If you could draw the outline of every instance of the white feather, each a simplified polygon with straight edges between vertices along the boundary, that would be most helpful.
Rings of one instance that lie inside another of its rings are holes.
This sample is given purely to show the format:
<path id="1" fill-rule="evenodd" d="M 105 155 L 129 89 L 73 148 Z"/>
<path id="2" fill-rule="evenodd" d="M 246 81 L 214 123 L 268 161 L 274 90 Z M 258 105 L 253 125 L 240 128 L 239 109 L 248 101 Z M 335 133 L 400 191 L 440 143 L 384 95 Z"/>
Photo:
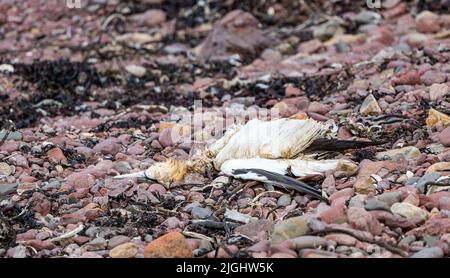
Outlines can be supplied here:
<path id="1" fill-rule="evenodd" d="M 313 120 L 281 119 L 270 121 L 263 121 L 255 119 L 248 122 L 245 126 L 239 127 L 234 127 L 229 133 L 227 132 L 223 138 L 213 145 L 214 152 L 217 153 L 214 160 L 214 166 L 219 170 L 224 162 L 231 159 L 245 159 L 258 157 L 268 159 L 291 159 L 296 157 L 316 139 L 328 131 L 328 126 L 322 124 Z"/>
<path id="2" fill-rule="evenodd" d="M 277 160 L 258 158 L 253 158 L 251 159 L 233 159 L 225 161 L 222 165 L 220 169 L 226 175 L 248 180 L 266 181 L 266 178 L 250 172 L 245 174 L 234 174 L 232 171 L 242 169 L 260 169 L 284 175 L 290 170 L 294 176 L 301 177 L 315 175 L 320 175 L 328 171 L 334 171 L 341 160 L 331 160 L 311 161 L 295 159 L 291 160 L 281 159 Z"/>

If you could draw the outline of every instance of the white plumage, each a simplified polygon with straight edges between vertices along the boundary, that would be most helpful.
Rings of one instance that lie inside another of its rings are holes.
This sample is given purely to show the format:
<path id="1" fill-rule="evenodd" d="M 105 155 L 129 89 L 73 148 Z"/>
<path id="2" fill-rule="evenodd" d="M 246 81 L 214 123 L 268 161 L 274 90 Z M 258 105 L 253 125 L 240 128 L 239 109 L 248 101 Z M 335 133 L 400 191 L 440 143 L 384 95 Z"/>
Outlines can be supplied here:
<path id="1" fill-rule="evenodd" d="M 211 145 L 195 159 L 191 161 L 176 161 L 172 160 L 156 163 L 144 172 L 119 176 L 115 178 L 136 177 L 144 177 L 156 180 L 161 183 L 165 184 L 183 179 L 188 172 L 204 172 L 212 168 L 211 166 L 229 176 L 249 180 L 268 182 L 267 173 L 282 175 L 290 174 L 299 177 L 322 174 L 328 171 L 334 171 L 340 163 L 350 163 L 343 160 L 309 160 L 304 157 L 303 152 L 313 141 L 324 136 L 329 131 L 329 126 L 310 119 L 301 120 L 297 119 L 281 119 L 270 121 L 265 121 L 254 119 L 243 125 L 234 125 L 227 130 L 224 136 Z"/>
<path id="2" fill-rule="evenodd" d="M 218 170 L 224 162 L 231 159 L 246 159 L 253 158 L 276 159 L 290 159 L 297 158 L 305 148 L 309 146 L 313 140 L 324 135 L 328 130 L 328 126 L 310 119 L 305 120 L 289 119 L 281 119 L 270 121 L 262 121 L 257 119 L 253 119 L 243 126 L 236 126 L 226 132 L 223 137 L 210 147 L 211 152 L 215 153 L 214 161 L 214 165 Z"/>

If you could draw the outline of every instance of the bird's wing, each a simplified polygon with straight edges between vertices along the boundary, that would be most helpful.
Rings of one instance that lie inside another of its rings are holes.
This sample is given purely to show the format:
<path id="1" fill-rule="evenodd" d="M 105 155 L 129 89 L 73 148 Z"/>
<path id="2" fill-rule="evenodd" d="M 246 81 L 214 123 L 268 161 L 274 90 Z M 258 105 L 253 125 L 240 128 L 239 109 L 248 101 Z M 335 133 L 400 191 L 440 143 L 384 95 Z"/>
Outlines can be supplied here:
<path id="1" fill-rule="evenodd" d="M 387 142 L 358 141 L 350 140 L 342 140 L 331 138 L 317 138 L 303 151 L 306 153 L 311 153 L 324 151 L 325 152 L 339 152 L 344 151 L 350 149 L 357 149 L 372 146 L 384 144 Z"/>
<path id="2" fill-rule="evenodd" d="M 336 160 L 309 161 L 296 159 L 290 160 L 276 160 L 257 158 L 253 158 L 251 159 L 234 159 L 224 162 L 221 167 L 221 171 L 227 175 L 246 180 L 251 180 L 260 181 L 266 183 L 270 183 L 284 188 L 293 189 L 310 195 L 316 198 L 327 201 L 318 190 L 304 183 L 287 176 L 285 175 L 291 172 L 294 176 L 301 177 L 322 174 L 328 171 L 334 171 L 341 161 Z"/>
<path id="3" fill-rule="evenodd" d="M 222 164 L 221 170 L 227 175 L 246 180 L 253 180 L 271 184 L 275 186 L 298 191 L 312 196 L 318 199 L 328 202 L 328 199 L 322 196 L 320 191 L 302 182 L 285 175 L 290 171 L 295 175 L 296 174 L 302 176 L 309 174 L 316 174 L 328 169 L 335 169 L 337 163 L 333 162 L 326 164 L 322 167 L 318 167 L 314 164 L 309 165 L 309 169 L 302 173 L 300 173 L 301 169 L 297 167 L 302 165 L 305 166 L 305 161 L 296 161 L 300 163 L 295 163 L 295 161 L 283 160 L 255 159 L 238 159 L 234 160 L 229 160 Z M 316 166 L 316 172 L 313 166 Z"/>
<path id="4" fill-rule="evenodd" d="M 314 140 L 320 137 L 328 130 L 328 126 L 313 120 L 281 119 L 270 121 L 262 121 L 257 119 L 253 119 L 231 136 L 216 155 L 214 162 L 216 169 L 220 169 L 222 164 L 228 160 L 233 159 L 246 159 L 259 157 L 269 159 L 290 159 L 295 157 L 311 144 Z"/>

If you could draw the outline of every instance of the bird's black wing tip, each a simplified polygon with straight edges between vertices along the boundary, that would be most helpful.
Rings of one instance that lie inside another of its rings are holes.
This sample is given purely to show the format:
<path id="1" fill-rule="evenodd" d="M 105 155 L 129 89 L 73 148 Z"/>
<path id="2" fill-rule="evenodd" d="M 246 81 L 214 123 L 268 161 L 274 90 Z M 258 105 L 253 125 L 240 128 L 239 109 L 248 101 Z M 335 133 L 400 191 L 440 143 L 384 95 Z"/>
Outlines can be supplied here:
<path id="1" fill-rule="evenodd" d="M 267 179 L 266 183 L 272 183 L 281 187 L 286 188 L 293 189 L 300 192 L 305 193 L 329 204 L 329 199 L 323 196 L 321 191 L 303 182 L 297 180 L 291 177 L 265 170 L 261 169 L 249 168 L 251 169 L 237 169 L 233 170 L 233 175 L 237 175 L 251 173 L 255 173 L 256 175 L 265 177 Z"/>

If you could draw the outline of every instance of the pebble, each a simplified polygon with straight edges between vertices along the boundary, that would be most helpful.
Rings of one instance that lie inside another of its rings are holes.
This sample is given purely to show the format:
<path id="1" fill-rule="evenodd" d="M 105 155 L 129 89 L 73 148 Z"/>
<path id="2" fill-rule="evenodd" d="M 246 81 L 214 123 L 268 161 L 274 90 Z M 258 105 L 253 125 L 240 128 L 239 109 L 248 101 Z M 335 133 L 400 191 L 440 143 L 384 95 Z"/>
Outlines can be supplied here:
<path id="1" fill-rule="evenodd" d="M 22 132 L 18 131 L 13 131 L 9 133 L 8 136 L 6 140 L 21 141 L 23 138 Z M 0 131 L 0 139 L 3 140 L 4 136 L 5 138 L 6 133 L 5 131 Z"/>
<path id="2" fill-rule="evenodd" d="M 8 249 L 6 253 L 6 256 L 10 258 L 26 258 L 27 256 L 27 248 L 23 245 L 18 245 L 18 246 L 11 248 Z"/>
<path id="3" fill-rule="evenodd" d="M 208 251 L 212 250 L 213 248 L 213 247 L 210 241 L 205 239 L 202 239 L 200 242 L 199 247 L 197 248 L 202 249 Z"/>
<path id="4" fill-rule="evenodd" d="M 4 162 L 0 162 L 0 176 L 4 176 L 8 177 L 9 176 L 15 172 L 15 167 L 8 164 Z"/>
<path id="5" fill-rule="evenodd" d="M 381 19 L 380 13 L 379 15 L 378 13 L 371 11 L 362 11 L 360 12 L 351 18 L 351 20 L 361 24 L 377 24 Z"/>
<path id="6" fill-rule="evenodd" d="M 3 196 L 11 194 L 15 192 L 16 192 L 17 188 L 19 184 L 17 183 L 9 183 L 5 184 L 0 184 L 0 196 Z"/>
<path id="7" fill-rule="evenodd" d="M 420 73 L 414 70 L 413 70 L 404 73 L 398 77 L 393 80 L 392 83 L 395 85 L 417 85 L 421 84 Z"/>
<path id="8" fill-rule="evenodd" d="M 404 36 L 404 38 L 405 42 L 409 45 L 412 46 L 416 46 L 416 47 L 420 46 L 426 42 L 429 39 L 427 35 L 420 33 L 409 33 Z"/>
<path id="9" fill-rule="evenodd" d="M 450 197 L 443 197 L 439 199 L 439 203 L 438 205 L 440 210 L 446 210 L 450 211 Z"/>
<path id="10" fill-rule="evenodd" d="M 142 13 L 132 14 L 134 15 L 130 16 L 131 21 L 135 22 L 138 26 L 144 26 L 148 28 L 156 26 L 165 22 L 166 20 L 166 14 L 163 10 L 157 9 L 149 9 Z M 151 2 L 149 2 L 149 4 L 154 4 Z"/>
<path id="11" fill-rule="evenodd" d="M 339 257 L 335 253 L 326 251 L 311 249 L 304 249 L 300 251 L 299 254 L 301 258 L 335 258 Z"/>
<path id="12" fill-rule="evenodd" d="M 390 211 L 390 206 L 384 202 L 381 201 L 375 198 L 370 198 L 372 199 L 367 200 L 365 205 L 364 208 L 365 209 L 368 211 L 375 210 L 381 210 Z"/>
<path id="13" fill-rule="evenodd" d="M 327 246 L 328 245 L 328 241 L 324 238 L 317 236 L 299 236 L 301 237 L 296 237 L 291 239 L 294 244 L 294 249 L 299 250 L 307 248 L 322 248 Z"/>
<path id="14" fill-rule="evenodd" d="M 438 247 L 428 247 L 430 248 L 425 248 L 416 253 L 409 257 L 412 258 L 440 258 L 444 257 L 444 253 L 442 249 Z"/>
<path id="15" fill-rule="evenodd" d="M 401 155 L 405 156 L 408 159 L 413 159 L 419 156 L 421 153 L 419 149 L 413 146 L 408 146 L 398 149 L 394 149 L 377 153 L 375 157 L 379 160 L 392 160 L 397 157 Z"/>
<path id="16" fill-rule="evenodd" d="M 356 207 L 363 208 L 365 203 L 365 201 L 367 198 L 367 196 L 366 195 L 358 194 L 351 198 L 349 202 L 348 207 Z"/>
<path id="17" fill-rule="evenodd" d="M 412 235 L 410 235 L 403 238 L 403 239 L 399 241 L 398 245 L 399 247 L 406 246 L 406 247 L 409 246 L 412 242 L 416 241 L 416 237 Z"/>
<path id="18" fill-rule="evenodd" d="M 250 238 L 254 238 L 257 237 L 260 232 L 263 231 L 270 233 L 273 229 L 274 227 L 274 223 L 272 220 L 266 219 L 257 219 L 259 220 L 252 221 L 246 224 L 239 226 L 234 229 L 234 232 L 240 234 L 244 235 Z"/>
<path id="19" fill-rule="evenodd" d="M 16 235 L 16 241 L 23 241 L 35 239 L 38 233 L 38 230 L 34 229 L 32 229 L 27 231 L 23 233 L 21 233 Z"/>
<path id="20" fill-rule="evenodd" d="M 422 176 L 417 182 L 415 186 L 421 193 L 424 193 L 425 191 L 425 187 L 426 183 L 435 181 L 440 177 L 440 173 L 436 172 L 432 173 L 427 173 Z"/>
<path id="21" fill-rule="evenodd" d="M 329 198 L 332 204 L 336 203 L 337 200 L 342 200 L 343 203 L 347 202 L 355 193 L 354 189 L 352 188 L 346 188 L 341 190 L 340 190 L 332 194 Z"/>
<path id="22" fill-rule="evenodd" d="M 181 229 L 185 228 L 184 227 L 184 222 L 179 219 L 176 217 L 170 217 L 160 224 L 166 226 L 168 230 Z"/>
<path id="23" fill-rule="evenodd" d="M 102 258 L 104 257 L 94 252 L 87 252 L 83 253 L 80 257 L 81 258 Z"/>
<path id="24" fill-rule="evenodd" d="M 18 154 L 16 154 L 8 160 L 10 164 L 12 164 L 16 166 L 25 168 L 29 168 L 29 164 L 28 161 L 25 156 Z"/>
<path id="25" fill-rule="evenodd" d="M 392 213 L 397 214 L 406 218 L 416 224 L 423 222 L 428 218 L 428 216 L 427 212 L 418 207 L 413 205 L 409 203 L 401 202 L 403 203 L 396 203 L 391 206 L 391 209 Z"/>
<path id="26" fill-rule="evenodd" d="M 283 195 L 278 199 L 277 204 L 278 207 L 285 207 L 291 204 L 292 199 L 291 199 L 290 195 L 284 194 L 286 195 Z"/>
<path id="27" fill-rule="evenodd" d="M 94 146 L 93 151 L 97 153 L 101 153 L 105 155 L 114 155 L 118 153 L 121 149 L 121 141 L 117 138 L 112 137 L 102 141 L 96 145 Z"/>
<path id="28" fill-rule="evenodd" d="M 408 235 L 414 235 L 419 238 L 420 237 L 422 237 L 427 234 L 430 235 L 438 235 L 442 234 L 447 233 L 450 231 L 450 218 L 434 217 L 432 218 L 431 218 L 421 226 L 407 232 Z"/>
<path id="29" fill-rule="evenodd" d="M 162 196 L 162 195 L 166 194 L 167 190 L 166 189 L 163 185 L 159 184 L 151 184 L 148 188 L 147 190 L 150 192 L 154 193 L 158 192 L 157 193 Z"/>
<path id="30" fill-rule="evenodd" d="M 441 29 L 439 21 L 439 16 L 432 12 L 428 11 L 423 11 L 417 15 L 416 18 L 416 27 L 419 32 L 426 33 L 435 33 L 439 31 Z"/>
<path id="31" fill-rule="evenodd" d="M 163 147 L 167 147 L 171 146 L 175 144 L 174 140 L 172 138 L 172 128 L 167 128 L 160 132 L 159 134 L 158 141 L 161 145 Z"/>
<path id="32" fill-rule="evenodd" d="M 364 208 L 350 207 L 347 212 L 348 221 L 351 226 L 356 229 L 366 231 L 371 233 L 377 235 L 381 234 L 383 228 L 380 222 L 368 212 Z"/>
<path id="33" fill-rule="evenodd" d="M 304 217 L 298 216 L 300 217 L 295 217 L 280 221 L 280 222 L 275 225 L 274 230 L 272 234 L 271 240 L 273 244 L 277 244 L 289 239 L 302 236 L 306 234 L 310 230 Z"/>
<path id="34" fill-rule="evenodd" d="M 51 163 L 57 164 L 62 163 L 62 164 L 66 164 L 69 162 L 61 149 L 57 147 L 50 149 L 47 153 L 48 158 Z"/>
<path id="35" fill-rule="evenodd" d="M 328 105 L 326 105 L 316 101 L 314 101 L 309 104 L 308 111 L 311 112 L 317 113 L 323 115 L 325 115 L 330 110 L 330 106 Z"/>
<path id="36" fill-rule="evenodd" d="M 189 258 L 193 257 L 193 253 L 185 237 L 181 233 L 177 232 L 171 232 L 154 240 L 147 245 L 144 251 L 144 256 L 147 258 Z"/>
<path id="37" fill-rule="evenodd" d="M 373 95 L 371 94 L 369 94 L 365 99 L 362 104 L 359 111 L 362 116 L 378 115 L 382 113 L 382 111 L 377 101 Z"/>
<path id="38" fill-rule="evenodd" d="M 450 169 L 450 162 L 439 162 L 430 166 L 426 171 L 426 173 L 433 173 L 448 170 L 446 169 Z"/>
<path id="39" fill-rule="evenodd" d="M 445 146 L 448 147 L 450 147 L 450 126 L 440 132 L 438 136 L 439 141 Z"/>
<path id="40" fill-rule="evenodd" d="M 91 251 L 104 250 L 107 246 L 107 242 L 104 238 L 100 237 L 99 237 L 97 238 L 96 238 L 87 243 L 86 246 L 90 252 Z"/>
<path id="41" fill-rule="evenodd" d="M 141 77 L 145 76 L 146 72 L 146 69 L 144 67 L 137 65 L 135 65 L 131 64 L 133 65 L 128 65 L 126 66 L 126 70 L 133 75 L 138 76 L 136 77 Z"/>
<path id="42" fill-rule="evenodd" d="M 326 223 L 343 223 L 347 222 L 346 208 L 345 204 L 340 204 L 333 206 L 324 210 L 319 213 L 319 218 Z"/>
<path id="43" fill-rule="evenodd" d="M 322 42 L 318 39 L 313 39 L 308 41 L 300 43 L 297 48 L 297 52 L 302 53 L 311 54 L 316 52 L 320 50 L 324 46 Z M 289 86 L 292 88 L 295 88 L 291 86 Z M 288 88 L 287 86 L 286 90 Z M 287 93 L 286 96 L 288 96 Z"/>
<path id="44" fill-rule="evenodd" d="M 144 153 L 145 153 L 146 150 L 145 147 L 139 144 L 135 144 L 127 149 L 127 153 L 131 155 L 140 155 Z M 158 141 L 153 141 L 156 142 Z"/>
<path id="45" fill-rule="evenodd" d="M 425 242 L 427 246 L 433 246 L 439 239 L 439 237 L 438 236 L 424 235 L 423 237 L 423 241 Z"/>
<path id="46" fill-rule="evenodd" d="M 326 241 L 327 240 L 331 240 L 337 243 L 338 245 L 353 246 L 356 244 L 357 240 L 357 239 L 349 235 L 340 233 L 331 233 L 325 236 Z"/>
<path id="47" fill-rule="evenodd" d="M 389 207 L 393 205 L 392 204 L 400 202 L 403 200 L 403 193 L 400 191 L 393 191 L 391 192 L 386 192 L 378 196 L 377 197 L 378 200 L 388 205 Z"/>
<path id="48" fill-rule="evenodd" d="M 430 107 L 426 121 L 427 126 L 431 128 L 438 126 L 446 127 L 450 126 L 450 116 L 441 112 L 438 111 Z"/>
<path id="49" fill-rule="evenodd" d="M 426 85 L 429 86 L 436 83 L 443 83 L 445 82 L 447 77 L 446 76 L 444 73 L 438 71 L 430 70 L 428 71 L 426 71 L 421 77 L 421 82 Z"/>
<path id="50" fill-rule="evenodd" d="M 376 191 L 374 186 L 375 180 L 370 176 L 377 173 L 384 168 L 389 168 L 389 162 L 385 161 L 379 161 L 375 162 L 365 159 L 359 165 L 359 170 L 356 181 L 353 186 L 356 192 L 362 194 L 368 194 Z"/>
<path id="51" fill-rule="evenodd" d="M 449 86 L 446 84 L 432 84 L 429 89 L 430 100 L 433 101 L 439 101 L 443 99 L 444 99 L 444 97 L 450 94 L 450 86 Z"/>
<path id="52" fill-rule="evenodd" d="M 91 188 L 95 183 L 95 178 L 89 173 L 85 171 L 83 171 L 78 173 L 74 173 L 69 176 L 68 176 L 66 180 L 68 185 L 76 189 L 85 188 Z"/>
<path id="53" fill-rule="evenodd" d="M 115 163 L 115 168 L 118 172 L 122 174 L 126 174 L 130 173 L 130 172 L 132 168 L 128 161 L 119 161 Z"/>
<path id="54" fill-rule="evenodd" d="M 234 10 L 228 13 L 214 24 L 213 30 L 210 31 L 207 37 L 198 48 L 198 57 L 203 61 L 222 61 L 234 54 L 243 54 L 255 55 L 266 43 L 266 37 L 259 28 L 259 22 L 252 14 L 239 10 Z"/>
<path id="55" fill-rule="evenodd" d="M 51 250 L 57 247 L 51 242 L 49 241 L 45 241 L 33 239 L 32 240 L 28 240 L 24 242 L 24 245 L 33 247 L 34 248 L 37 250 Z"/>
<path id="56" fill-rule="evenodd" d="M 192 208 L 191 213 L 192 217 L 196 219 L 206 219 L 210 217 L 213 213 L 213 211 L 208 207 L 204 208 L 197 206 Z"/>
<path id="57" fill-rule="evenodd" d="M 136 244 L 132 243 L 125 243 L 114 247 L 111 251 L 110 249 L 109 256 L 112 258 L 133 258 L 138 252 L 138 247 Z"/>
<path id="58" fill-rule="evenodd" d="M 108 249 L 112 249 L 118 246 L 131 241 L 131 238 L 127 237 L 129 236 L 120 235 L 116 235 L 118 236 L 113 236 L 108 242 Z"/>

